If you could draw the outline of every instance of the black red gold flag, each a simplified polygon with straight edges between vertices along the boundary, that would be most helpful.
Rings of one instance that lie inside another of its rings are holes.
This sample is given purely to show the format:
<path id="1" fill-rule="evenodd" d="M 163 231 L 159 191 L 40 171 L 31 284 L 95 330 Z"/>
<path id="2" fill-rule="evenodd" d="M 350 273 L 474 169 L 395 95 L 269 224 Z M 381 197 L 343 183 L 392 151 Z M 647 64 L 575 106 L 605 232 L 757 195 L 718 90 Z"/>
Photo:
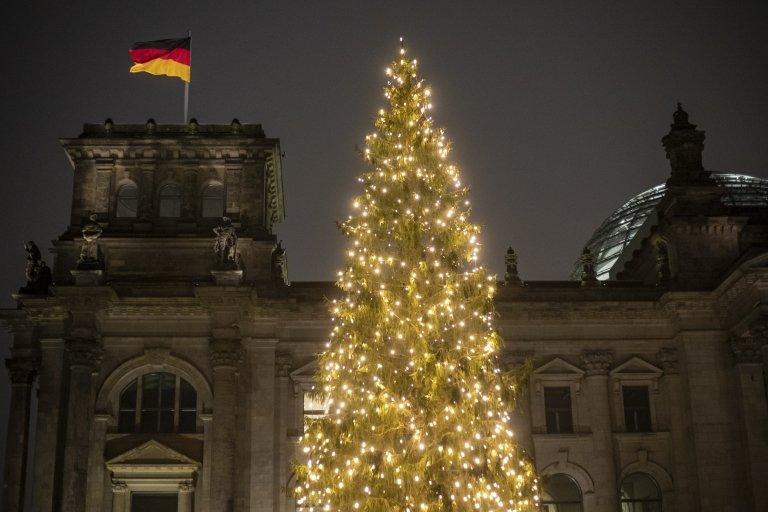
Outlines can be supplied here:
<path id="1" fill-rule="evenodd" d="M 190 44 L 191 37 L 179 39 L 168 39 L 144 42 L 138 42 L 131 46 L 129 52 L 134 64 L 130 69 L 130 73 L 146 72 L 155 75 L 163 75 L 179 77 L 186 82 L 190 82 L 191 58 Z"/>

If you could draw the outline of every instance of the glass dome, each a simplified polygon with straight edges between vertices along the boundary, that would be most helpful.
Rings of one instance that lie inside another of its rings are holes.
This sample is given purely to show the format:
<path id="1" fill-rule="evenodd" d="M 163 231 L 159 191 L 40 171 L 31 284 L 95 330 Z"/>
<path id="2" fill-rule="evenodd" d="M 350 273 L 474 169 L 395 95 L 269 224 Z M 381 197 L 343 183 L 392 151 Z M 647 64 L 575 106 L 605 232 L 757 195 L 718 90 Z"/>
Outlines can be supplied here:
<path id="1" fill-rule="evenodd" d="M 636 195 L 611 214 L 595 231 L 586 245 L 595 257 L 597 277 L 601 281 L 615 276 L 610 272 L 636 236 L 644 227 L 649 230 L 657 222 L 655 209 L 666 192 L 666 184 L 661 184 Z M 712 177 L 726 190 L 722 198 L 723 203 L 732 206 L 768 206 L 768 180 L 745 175 L 728 173 L 713 173 Z M 580 277 L 579 263 L 577 259 L 571 278 L 576 279 Z"/>

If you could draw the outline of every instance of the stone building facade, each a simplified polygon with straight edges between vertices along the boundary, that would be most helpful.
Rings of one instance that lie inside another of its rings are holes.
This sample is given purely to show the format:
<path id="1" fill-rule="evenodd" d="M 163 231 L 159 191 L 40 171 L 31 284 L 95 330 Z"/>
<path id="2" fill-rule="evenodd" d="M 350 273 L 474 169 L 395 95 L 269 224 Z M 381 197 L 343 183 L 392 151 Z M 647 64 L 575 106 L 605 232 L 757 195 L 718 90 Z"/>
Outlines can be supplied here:
<path id="1" fill-rule="evenodd" d="M 7 362 L 12 386 L 2 510 L 20 512 L 28 495 L 35 511 L 285 512 L 296 508 L 284 491 L 291 486 L 292 463 L 305 416 L 321 415 L 323 406 L 310 399 L 315 360 L 331 328 L 324 299 L 336 293 L 331 282 L 288 282 L 285 255 L 274 234 L 283 213 L 279 140 L 267 138 L 259 125 L 199 125 L 193 120 L 187 125 L 117 125 L 109 120 L 102 125 L 86 125 L 78 138 L 61 140 L 75 174 L 70 226 L 53 245 L 54 266 L 46 272 L 37 253 L 30 251 L 26 285 L 15 297 L 18 307 L 0 312 L 14 339 Z M 737 203 L 724 202 L 724 188 L 701 166 L 704 136 L 679 108 L 664 143 L 672 173 L 648 223 L 625 247 L 619 265 L 607 280 L 597 280 L 593 254 L 584 253 L 574 281 L 520 282 L 512 253 L 497 302 L 499 329 L 508 346 L 503 360 L 510 368 L 531 360 L 533 369 L 514 418 L 516 431 L 543 476 L 543 507 L 549 512 L 768 511 L 768 412 L 765 371 L 768 360 L 768 194 Z M 30 409 L 36 389 L 37 419 L 30 425 Z"/>

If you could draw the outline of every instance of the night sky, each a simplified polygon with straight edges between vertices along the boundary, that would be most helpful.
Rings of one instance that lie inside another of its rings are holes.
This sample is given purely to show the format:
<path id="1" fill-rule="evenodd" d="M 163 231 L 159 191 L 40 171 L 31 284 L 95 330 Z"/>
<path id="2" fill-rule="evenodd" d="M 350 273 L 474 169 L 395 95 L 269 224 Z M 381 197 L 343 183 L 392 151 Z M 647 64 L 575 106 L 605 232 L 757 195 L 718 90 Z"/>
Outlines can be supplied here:
<path id="1" fill-rule="evenodd" d="M 566 279 L 579 250 L 602 220 L 631 196 L 665 180 L 669 171 L 659 139 L 667 132 L 677 100 L 707 135 L 704 163 L 708 169 L 768 176 L 768 2 L 548 2 L 544 1 L 456 2 L 170 2 L 2 2 L 0 8 L 2 55 L 0 118 L 3 184 L 0 188 L 0 287 L 3 307 L 12 305 L 10 294 L 23 284 L 24 240 L 35 240 L 44 252 L 67 225 L 73 176 L 57 138 L 78 136 L 83 122 L 143 123 L 151 116 L 159 123 L 182 122 L 184 88 L 180 79 L 129 74 L 128 47 L 135 41 L 180 37 L 192 29 L 192 75 L 190 113 L 201 123 L 229 123 L 231 119 L 262 124 L 268 136 L 282 139 L 287 220 L 277 229 L 286 246 L 291 280 L 332 280 L 341 262 L 343 241 L 333 222 L 346 216 L 362 165 L 357 153 L 377 109 L 383 105 L 384 70 L 396 53 L 401 34 L 434 93 L 433 116 L 454 143 L 454 157 L 471 187 L 474 221 L 483 226 L 484 260 L 495 272 L 503 273 L 503 254 L 508 244 L 518 249 L 522 279 Z M 0 424 L 4 430 L 7 407 L 7 378 L 1 374 Z"/>

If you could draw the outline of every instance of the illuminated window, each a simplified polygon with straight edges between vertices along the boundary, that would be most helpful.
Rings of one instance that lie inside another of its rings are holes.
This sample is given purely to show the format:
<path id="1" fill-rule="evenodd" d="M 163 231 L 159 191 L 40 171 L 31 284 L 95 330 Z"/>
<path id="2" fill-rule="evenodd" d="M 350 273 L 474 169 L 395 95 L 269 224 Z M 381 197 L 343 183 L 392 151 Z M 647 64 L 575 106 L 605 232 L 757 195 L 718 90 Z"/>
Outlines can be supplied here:
<path id="1" fill-rule="evenodd" d="M 621 512 L 662 512 L 662 507 L 661 494 L 657 484 L 650 476 L 642 473 L 634 473 L 627 476 L 621 484 Z"/>
<path id="2" fill-rule="evenodd" d="M 181 211 L 181 188 L 175 184 L 167 184 L 160 189 L 159 196 L 159 217 L 173 218 L 180 217 Z"/>
<path id="3" fill-rule="evenodd" d="M 117 194 L 116 216 L 123 218 L 134 218 L 137 216 L 138 206 L 138 191 L 137 186 L 133 183 L 127 183 L 119 187 Z"/>
<path id="4" fill-rule="evenodd" d="M 202 217 L 209 218 L 221 218 L 224 214 L 224 188 L 222 184 L 218 183 L 211 183 L 204 188 L 202 195 Z"/>
<path id="5" fill-rule="evenodd" d="M 146 433 L 196 432 L 197 416 L 197 395 L 195 390 L 186 380 L 169 373 L 150 373 L 140 377 L 126 386 L 121 393 L 119 401 L 118 424 L 118 432 L 125 433 L 141 432 Z"/>
<path id="6" fill-rule="evenodd" d="M 573 478 L 564 474 L 553 474 L 553 475 L 542 477 L 541 512 L 582 512 L 582 494 L 580 488 Z"/>
<path id="7" fill-rule="evenodd" d="M 648 386 L 622 386 L 622 393 L 626 432 L 648 432 L 652 431 L 649 392 Z"/>
<path id="8" fill-rule="evenodd" d="M 318 398 L 309 393 L 304 393 L 304 399 L 303 412 L 305 419 L 311 419 L 323 417 L 327 414 L 328 406 L 327 400 Z"/>
<path id="9" fill-rule="evenodd" d="M 571 397 L 570 387 L 565 386 L 563 387 L 545 387 L 544 392 L 545 410 L 547 433 L 573 433 L 573 427 Z"/>

